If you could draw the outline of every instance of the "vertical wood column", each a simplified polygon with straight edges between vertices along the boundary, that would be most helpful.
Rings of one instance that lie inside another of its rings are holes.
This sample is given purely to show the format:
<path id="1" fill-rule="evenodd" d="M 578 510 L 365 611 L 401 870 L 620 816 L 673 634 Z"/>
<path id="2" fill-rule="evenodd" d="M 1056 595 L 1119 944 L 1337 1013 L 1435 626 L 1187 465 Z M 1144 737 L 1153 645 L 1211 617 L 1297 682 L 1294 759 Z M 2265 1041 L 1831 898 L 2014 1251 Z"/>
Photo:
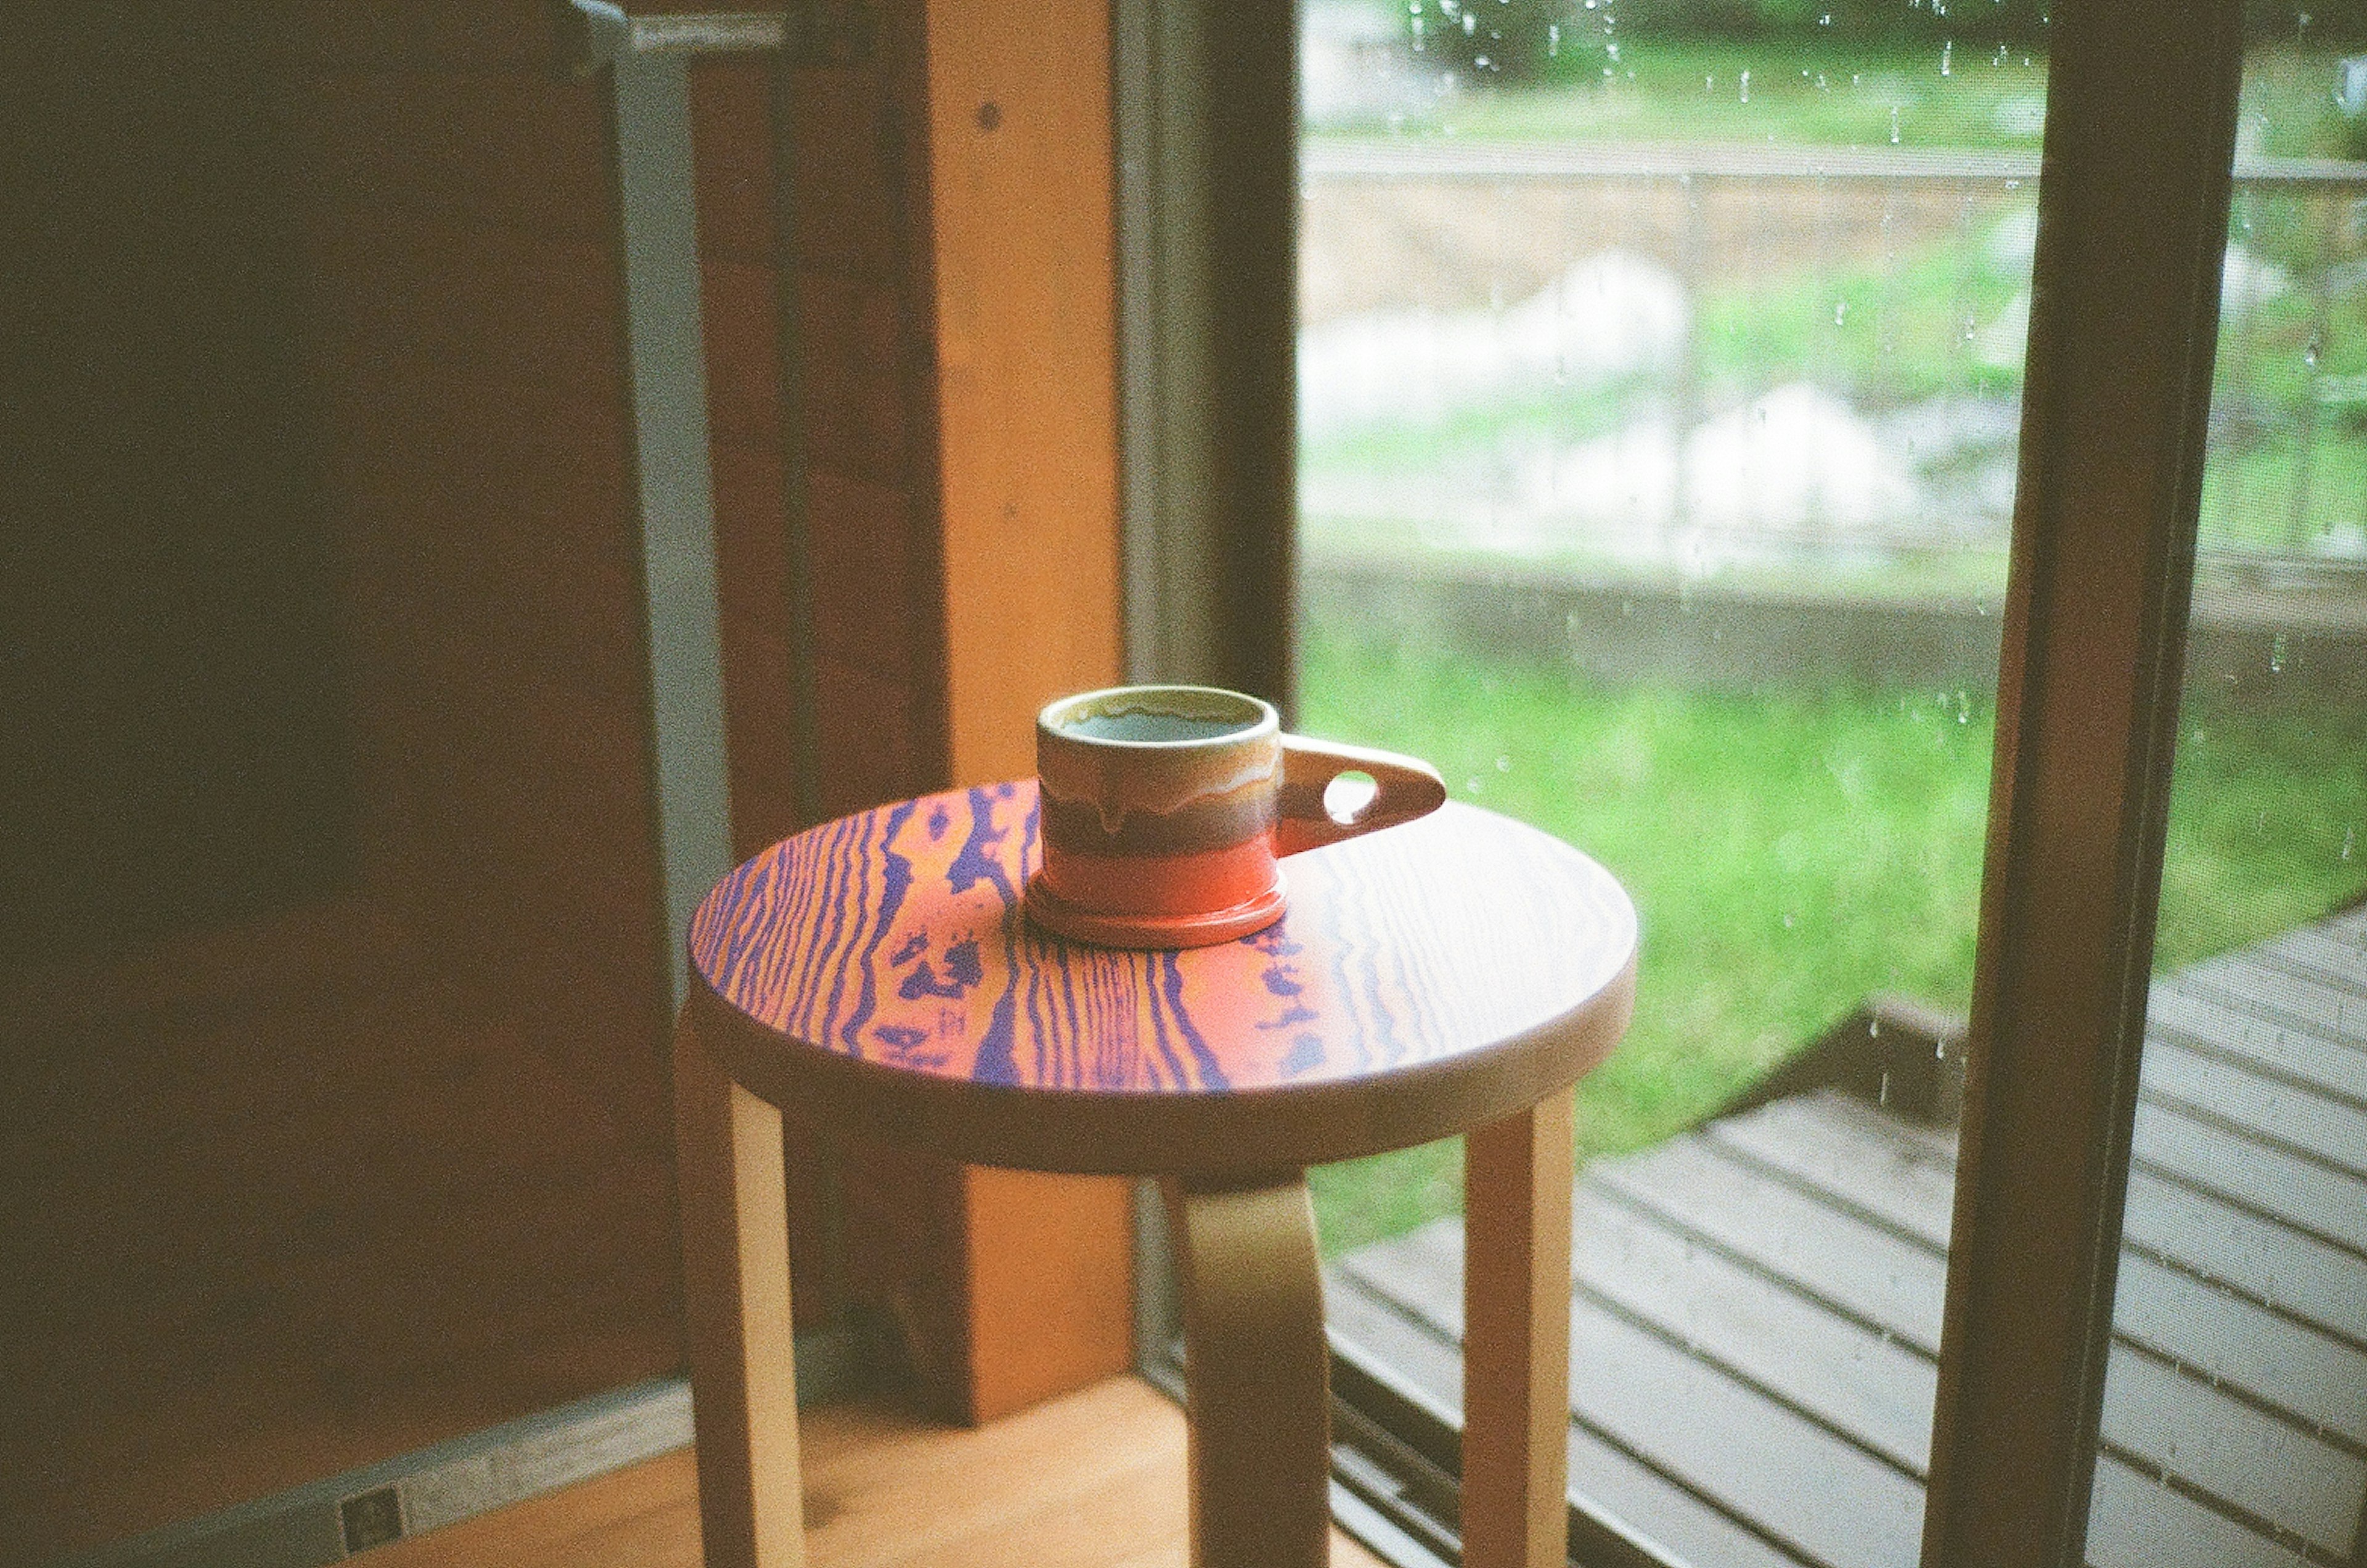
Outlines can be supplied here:
<path id="1" fill-rule="evenodd" d="M 1033 773 L 1033 713 L 1051 697 L 1123 678 L 1118 517 L 1115 209 L 1109 15 L 1105 0 L 923 0 L 928 141 L 927 249 L 932 282 L 945 641 L 945 709 L 952 783 L 968 785 Z M 1131 1363 L 1129 1198 L 1126 1184 L 975 1170 L 963 1173 L 968 1339 L 968 1416 L 981 1421 L 1124 1370 Z"/>
<path id="2" fill-rule="evenodd" d="M 1465 1568 L 1563 1568 L 1568 1553 L 1567 1472 L 1575 1090 L 1564 1089 L 1528 1111 L 1467 1134 L 1466 1165 L 1465 1377 L 1461 1533 Z"/>

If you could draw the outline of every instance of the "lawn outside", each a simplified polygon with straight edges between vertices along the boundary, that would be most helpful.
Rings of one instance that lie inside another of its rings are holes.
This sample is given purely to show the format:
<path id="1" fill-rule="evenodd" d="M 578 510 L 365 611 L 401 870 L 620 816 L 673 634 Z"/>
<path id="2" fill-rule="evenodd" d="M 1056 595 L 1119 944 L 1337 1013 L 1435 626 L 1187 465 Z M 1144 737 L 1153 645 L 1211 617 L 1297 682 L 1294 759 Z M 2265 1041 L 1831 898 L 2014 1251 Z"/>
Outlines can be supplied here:
<path id="1" fill-rule="evenodd" d="M 1422 755 L 1439 766 L 1457 796 L 1532 821 L 1586 850 L 1619 875 L 1637 901 L 1643 925 L 1637 1016 L 1625 1044 L 1580 1090 L 1581 1156 L 1638 1149 L 1701 1121 L 1874 992 L 1901 992 L 1954 1012 L 1968 1007 L 1990 761 L 1992 696 L 1983 690 L 1772 690 L 1750 696 L 1644 682 L 1605 688 L 1546 660 L 1487 659 L 1342 637 L 1313 625 L 1302 635 L 1302 728 Z M 2273 934 L 2367 892 L 2367 713 L 2359 706 L 2224 699 L 2195 692 L 2182 727 L 2155 962 L 2162 971 Z M 1326 1250 L 1352 1247 L 1459 1208 L 1459 1152 L 1444 1144 L 1315 1173 Z"/>

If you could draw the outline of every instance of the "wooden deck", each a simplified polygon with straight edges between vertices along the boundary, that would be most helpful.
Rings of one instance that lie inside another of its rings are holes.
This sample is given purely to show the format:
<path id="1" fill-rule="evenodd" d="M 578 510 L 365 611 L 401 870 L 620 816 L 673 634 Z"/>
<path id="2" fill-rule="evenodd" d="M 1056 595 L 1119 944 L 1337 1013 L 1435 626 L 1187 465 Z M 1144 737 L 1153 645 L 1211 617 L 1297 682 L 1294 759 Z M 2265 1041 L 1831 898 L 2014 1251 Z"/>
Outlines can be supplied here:
<path id="1" fill-rule="evenodd" d="M 1827 1089 L 1709 1123 L 1653 1150 L 1590 1167 L 1576 1190 L 1571 1488 L 1580 1514 L 1692 1568 L 1908 1568 L 1917 1561 L 1953 1195 L 1954 1136 Z M 2099 1568 L 2278 1568 L 2360 1562 L 2367 1481 L 2367 908 L 2357 908 L 2157 983 L 2152 998 L 2088 1555 Z M 1334 1336 L 1391 1368 L 1428 1404 L 1460 1406 L 1461 1224 L 1445 1220 L 1341 1258 L 1328 1283 Z"/>

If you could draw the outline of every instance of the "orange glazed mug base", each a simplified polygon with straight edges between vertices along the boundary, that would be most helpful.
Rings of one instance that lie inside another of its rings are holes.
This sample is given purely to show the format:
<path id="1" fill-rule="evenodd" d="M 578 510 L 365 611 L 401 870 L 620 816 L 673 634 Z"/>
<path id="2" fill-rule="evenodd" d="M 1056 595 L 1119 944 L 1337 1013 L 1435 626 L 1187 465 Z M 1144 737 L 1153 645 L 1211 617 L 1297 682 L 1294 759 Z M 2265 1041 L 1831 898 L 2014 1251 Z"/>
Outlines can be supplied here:
<path id="1" fill-rule="evenodd" d="M 1132 949 L 1172 949 L 1207 946 L 1239 939 L 1276 923 L 1285 912 L 1286 899 L 1281 880 L 1251 899 L 1220 910 L 1175 915 L 1128 915 L 1095 912 L 1072 904 L 1050 889 L 1040 868 L 1027 881 L 1024 900 L 1026 918 L 1044 931 L 1074 942 Z"/>

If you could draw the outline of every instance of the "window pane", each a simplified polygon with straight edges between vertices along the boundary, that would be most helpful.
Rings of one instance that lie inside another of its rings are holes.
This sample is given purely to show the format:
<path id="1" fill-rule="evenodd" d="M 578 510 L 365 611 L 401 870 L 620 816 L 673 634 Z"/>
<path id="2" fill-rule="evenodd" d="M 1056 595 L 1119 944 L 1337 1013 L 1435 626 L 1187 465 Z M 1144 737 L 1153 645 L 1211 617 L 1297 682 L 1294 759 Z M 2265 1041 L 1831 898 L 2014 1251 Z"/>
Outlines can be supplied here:
<path id="1" fill-rule="evenodd" d="M 2046 75 L 2040 7 L 1986 2 L 1969 23 L 1942 6 L 1312 0 L 1305 9 L 1300 370 L 1301 727 L 1429 757 L 1464 800 L 1535 821 L 1604 861 L 1634 894 L 1645 925 L 1637 1017 L 1624 1048 L 1580 1088 L 1572 1482 L 1582 1510 L 1694 1563 L 1913 1563 L 1917 1552 L 1950 1212 L 1959 1022 L 1970 992 Z M 1418 1386 L 1455 1342 L 1460 1151 L 1445 1145 L 1315 1173 L 1336 1333 Z"/>
<path id="2" fill-rule="evenodd" d="M 2291 19 L 2248 44 L 2182 711 L 2089 1550 L 2097 1563 L 2350 1562 L 2367 1488 L 2367 30 L 2350 12 L 2295 32 Z"/>

